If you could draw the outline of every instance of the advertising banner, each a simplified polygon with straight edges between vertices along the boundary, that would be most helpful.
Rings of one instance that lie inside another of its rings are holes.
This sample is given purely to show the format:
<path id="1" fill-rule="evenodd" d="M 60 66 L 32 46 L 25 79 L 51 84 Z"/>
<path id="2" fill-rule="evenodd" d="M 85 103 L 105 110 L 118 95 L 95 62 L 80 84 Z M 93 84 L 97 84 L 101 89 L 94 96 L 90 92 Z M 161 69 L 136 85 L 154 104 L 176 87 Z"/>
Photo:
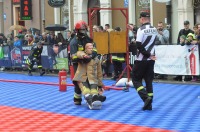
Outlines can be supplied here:
<path id="1" fill-rule="evenodd" d="M 155 73 L 173 75 L 199 75 L 199 56 L 198 45 L 192 45 L 186 46 L 188 45 L 183 46 L 179 45 L 160 45 L 155 47 L 156 54 L 157 60 L 156 60 L 154 69 Z"/>
<path id="2" fill-rule="evenodd" d="M 11 50 L 10 55 L 11 53 L 11 62 L 13 67 L 21 67 L 22 63 L 22 58 L 21 49 L 17 47 L 15 47 Z"/>
<path id="3" fill-rule="evenodd" d="M 53 47 L 49 46 L 47 48 L 48 56 L 48 60 L 47 58 L 48 62 L 47 61 L 49 68 L 50 69 L 66 69 L 67 71 L 68 67 L 68 54 L 67 47 L 65 46 L 54 45 Z"/>
<path id="4" fill-rule="evenodd" d="M 155 45 L 155 50 L 157 59 L 155 62 L 154 72 L 157 73 L 161 74 L 174 75 L 198 75 L 200 74 L 199 59 L 199 50 L 198 45 L 187 45 L 183 46 L 179 45 L 157 45 L 156 47 Z M 69 69 L 68 64 L 68 52 L 66 46 L 58 45 L 53 46 L 45 45 L 43 46 L 42 59 L 42 64 L 43 68 L 48 69 L 63 69 L 67 70 Z M 26 63 L 25 62 L 30 52 L 32 46 L 23 46 L 20 48 L 15 47 L 11 49 L 11 47 L 7 46 L 3 46 L 0 51 L 3 52 L 3 53 L 0 59 L 0 66 L 9 67 L 27 67 Z M 136 56 L 131 54 L 131 52 L 130 51 L 129 58 L 129 64 L 133 66 Z M 34 68 L 38 67 L 35 64 Z"/>
<path id="5" fill-rule="evenodd" d="M 1 53 L 0 62 L 0 66 L 11 67 L 12 66 L 11 61 L 11 60 L 10 56 L 11 58 L 10 53 L 10 47 L 8 46 L 1 46 L 0 49 L 0 55 Z"/>
<path id="6" fill-rule="evenodd" d="M 22 46 L 22 65 L 20 66 L 25 67 L 27 67 L 26 60 L 28 57 L 30 53 L 32 46 Z"/>

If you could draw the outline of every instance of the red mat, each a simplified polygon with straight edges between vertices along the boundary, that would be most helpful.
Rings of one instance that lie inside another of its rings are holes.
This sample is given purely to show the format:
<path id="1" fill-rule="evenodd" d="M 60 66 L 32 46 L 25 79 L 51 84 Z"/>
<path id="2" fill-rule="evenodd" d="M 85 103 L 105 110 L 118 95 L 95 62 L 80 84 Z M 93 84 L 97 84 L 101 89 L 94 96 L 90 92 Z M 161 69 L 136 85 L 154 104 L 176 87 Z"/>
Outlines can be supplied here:
<path id="1" fill-rule="evenodd" d="M 169 130 L 165 130 L 152 128 L 137 126 L 119 123 L 104 121 L 90 119 L 67 115 L 40 111 L 26 109 L 3 106 L 0 106 L 0 131 L 13 131 L 17 132 L 22 131 L 43 131 L 48 132 L 52 131 L 69 132 L 79 132 L 77 131 L 84 132 L 136 132 L 170 132 Z"/>

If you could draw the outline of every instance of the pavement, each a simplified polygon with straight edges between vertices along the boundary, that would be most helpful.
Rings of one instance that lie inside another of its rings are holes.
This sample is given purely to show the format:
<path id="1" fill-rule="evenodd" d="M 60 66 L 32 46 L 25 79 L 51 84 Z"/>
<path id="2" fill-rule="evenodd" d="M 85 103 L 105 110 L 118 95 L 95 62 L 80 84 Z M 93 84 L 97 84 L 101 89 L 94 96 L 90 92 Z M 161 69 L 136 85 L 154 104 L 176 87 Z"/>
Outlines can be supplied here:
<path id="1" fill-rule="evenodd" d="M 27 72 L 0 72 L 0 80 L 16 80 L 19 82 L 12 82 L 0 81 L 0 131 L 55 131 L 69 131 L 74 132 L 78 131 L 85 132 L 119 132 L 167 132 L 173 131 L 184 132 L 200 132 L 200 126 L 199 124 L 200 120 L 199 110 L 200 98 L 200 88 L 199 83 L 185 82 L 174 82 L 171 76 L 168 80 L 154 80 L 153 84 L 154 90 L 153 111 L 145 111 L 141 110 L 143 103 L 134 88 L 129 88 L 129 92 L 111 89 L 104 92 L 104 94 L 107 98 L 103 105 L 101 110 L 90 110 L 83 100 L 82 105 L 78 106 L 73 104 L 73 86 L 68 86 L 66 92 L 60 92 L 58 86 L 52 85 L 38 84 L 42 82 L 51 83 L 58 83 L 58 76 L 49 74 L 41 77 L 38 73 L 34 73 L 33 76 L 27 76 Z M 106 86 L 111 86 L 117 82 L 106 78 L 103 81 Z M 68 75 L 66 83 L 68 84 L 72 84 L 71 80 Z M 37 83 L 25 83 L 22 81 L 31 81 Z"/>

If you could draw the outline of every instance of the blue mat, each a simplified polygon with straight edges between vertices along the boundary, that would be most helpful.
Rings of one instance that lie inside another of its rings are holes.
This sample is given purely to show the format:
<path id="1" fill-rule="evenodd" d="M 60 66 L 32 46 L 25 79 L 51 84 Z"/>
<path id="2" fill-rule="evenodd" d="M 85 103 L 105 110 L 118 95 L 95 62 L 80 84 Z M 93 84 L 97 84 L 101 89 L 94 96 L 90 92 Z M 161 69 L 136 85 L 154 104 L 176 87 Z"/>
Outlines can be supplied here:
<path id="1" fill-rule="evenodd" d="M 89 110 L 85 102 L 82 102 L 82 106 L 75 106 L 73 103 L 73 87 L 68 87 L 66 92 L 59 92 L 58 87 L 56 86 L 44 85 L 32 84 L 5 82 L 0 82 L 0 105 L 5 106 L 10 106 L 29 109 L 36 110 L 58 113 L 94 119 L 100 120 L 104 120 L 112 122 L 117 122 L 141 126 L 145 126 L 155 128 L 160 128 L 170 130 L 183 131 L 196 132 L 200 131 L 200 113 L 199 115 L 200 107 L 200 85 L 172 84 L 154 83 L 154 92 L 153 111 L 142 111 L 143 102 L 139 97 L 134 88 L 131 88 L 129 92 L 119 91 L 113 90 L 105 91 L 105 95 L 107 96 L 107 100 L 103 103 L 102 110 Z M 20 80 L 24 80 L 44 82 L 58 82 L 58 77 L 52 76 L 45 76 L 41 77 L 37 75 L 35 76 L 29 76 L 21 74 L 0 73 L 0 79 Z M 116 82 L 109 80 L 102 80 L 106 86 L 110 86 Z M 71 84 L 71 80 L 67 78 L 67 83 Z"/>

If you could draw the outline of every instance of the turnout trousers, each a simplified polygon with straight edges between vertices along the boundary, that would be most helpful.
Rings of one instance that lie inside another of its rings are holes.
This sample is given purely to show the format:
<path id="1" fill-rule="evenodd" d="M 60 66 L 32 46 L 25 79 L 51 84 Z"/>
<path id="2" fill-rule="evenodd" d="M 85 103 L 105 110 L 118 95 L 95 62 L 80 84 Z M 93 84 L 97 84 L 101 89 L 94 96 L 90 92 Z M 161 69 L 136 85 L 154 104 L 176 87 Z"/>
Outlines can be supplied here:
<path id="1" fill-rule="evenodd" d="M 136 60 L 134 63 L 132 70 L 132 81 L 134 86 L 142 100 L 145 101 L 148 97 L 148 96 L 152 97 L 153 100 L 153 88 L 152 84 L 154 76 L 154 67 L 155 61 L 151 60 L 147 60 L 139 61 Z M 143 78 L 146 84 L 146 89 L 142 82 Z"/>

